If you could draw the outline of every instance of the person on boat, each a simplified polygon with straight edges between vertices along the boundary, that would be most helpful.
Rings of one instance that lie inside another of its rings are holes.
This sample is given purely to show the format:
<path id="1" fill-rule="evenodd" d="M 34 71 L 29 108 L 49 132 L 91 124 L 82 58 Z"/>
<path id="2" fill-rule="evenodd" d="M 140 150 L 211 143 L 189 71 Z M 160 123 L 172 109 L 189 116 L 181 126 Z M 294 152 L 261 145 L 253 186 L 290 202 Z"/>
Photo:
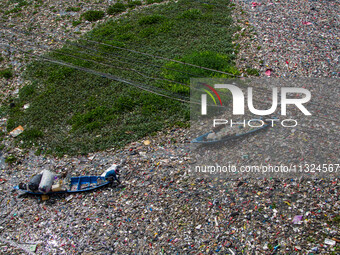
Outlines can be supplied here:
<path id="1" fill-rule="evenodd" d="M 107 174 L 105 177 L 106 179 L 112 181 L 110 182 L 117 181 L 118 184 L 120 184 L 120 180 L 118 179 L 117 175 L 119 171 L 118 167 L 116 170 L 112 170 L 108 173 Z"/>
<path id="2" fill-rule="evenodd" d="M 111 181 L 111 182 L 116 181 L 117 181 L 118 184 L 120 184 L 120 181 L 118 177 L 117 178 L 117 174 L 119 177 L 119 173 L 120 165 L 114 164 L 104 172 L 101 176 L 105 177 L 105 179 Z"/>

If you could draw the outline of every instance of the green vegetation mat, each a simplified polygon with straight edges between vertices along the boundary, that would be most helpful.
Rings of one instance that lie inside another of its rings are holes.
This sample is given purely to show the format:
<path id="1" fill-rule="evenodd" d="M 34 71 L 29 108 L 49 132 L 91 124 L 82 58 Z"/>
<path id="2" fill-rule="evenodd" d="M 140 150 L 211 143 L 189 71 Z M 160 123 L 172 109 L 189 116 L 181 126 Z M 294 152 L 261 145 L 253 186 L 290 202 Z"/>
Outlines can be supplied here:
<path id="1" fill-rule="evenodd" d="M 19 99 L 8 99 L 12 106 L 0 111 L 9 113 L 8 131 L 20 125 L 24 126 L 26 131 L 16 138 L 23 147 L 33 146 L 40 152 L 58 154 L 82 154 L 114 147 L 118 148 L 130 142 L 163 129 L 175 126 L 185 127 L 189 125 L 189 108 L 188 104 L 147 92 L 125 83 L 112 80 L 68 67 L 36 59 L 28 66 L 25 76 L 31 83 L 19 91 Z M 151 54 L 192 63 L 198 65 L 238 74 L 233 62 L 232 35 L 235 29 L 230 14 L 232 8 L 228 1 L 216 0 L 208 4 L 203 1 L 181 0 L 176 3 L 170 2 L 145 8 L 139 11 L 132 11 L 116 20 L 112 20 L 100 25 L 84 36 L 84 40 L 66 43 L 61 50 L 50 52 L 46 56 L 63 62 L 109 74 L 143 85 L 154 91 L 166 91 L 168 96 L 189 98 L 189 88 L 183 84 L 189 84 L 189 77 L 228 77 L 221 74 L 108 46 L 109 45 L 127 48 Z M 90 42 L 89 40 L 99 41 L 108 45 Z M 30 102 L 30 107 L 25 110 L 23 106 Z M 169 80 L 174 80 L 181 83 L 175 83 Z M 106 63 L 104 65 L 95 62 Z"/>

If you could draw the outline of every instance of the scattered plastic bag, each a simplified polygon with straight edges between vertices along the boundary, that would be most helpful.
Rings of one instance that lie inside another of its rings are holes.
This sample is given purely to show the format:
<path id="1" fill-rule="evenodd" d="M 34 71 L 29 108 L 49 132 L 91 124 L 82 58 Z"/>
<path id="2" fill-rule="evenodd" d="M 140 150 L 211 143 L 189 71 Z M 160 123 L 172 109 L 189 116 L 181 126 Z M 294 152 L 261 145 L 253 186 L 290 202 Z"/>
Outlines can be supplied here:
<path id="1" fill-rule="evenodd" d="M 21 134 L 24 130 L 24 129 L 21 125 L 19 126 L 13 130 L 9 133 L 12 137 L 16 137 Z"/>

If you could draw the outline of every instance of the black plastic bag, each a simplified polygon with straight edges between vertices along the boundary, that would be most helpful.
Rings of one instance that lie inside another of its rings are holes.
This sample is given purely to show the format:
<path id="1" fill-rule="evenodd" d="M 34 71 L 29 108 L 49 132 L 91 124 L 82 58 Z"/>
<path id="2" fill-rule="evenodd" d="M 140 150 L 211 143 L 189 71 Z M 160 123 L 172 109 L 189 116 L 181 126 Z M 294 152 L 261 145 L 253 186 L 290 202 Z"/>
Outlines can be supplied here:
<path id="1" fill-rule="evenodd" d="M 33 191 L 37 191 L 39 187 L 40 182 L 42 177 L 42 174 L 37 174 L 39 175 L 36 175 L 29 181 L 28 186 L 29 190 Z"/>

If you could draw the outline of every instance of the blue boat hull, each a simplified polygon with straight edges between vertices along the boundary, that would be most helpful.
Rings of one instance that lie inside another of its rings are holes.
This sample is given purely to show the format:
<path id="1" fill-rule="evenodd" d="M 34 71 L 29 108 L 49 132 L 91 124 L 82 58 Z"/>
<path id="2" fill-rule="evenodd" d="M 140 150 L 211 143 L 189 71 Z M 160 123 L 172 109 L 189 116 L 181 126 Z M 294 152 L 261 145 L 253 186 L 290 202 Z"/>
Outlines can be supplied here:
<path id="1" fill-rule="evenodd" d="M 82 176 L 78 177 L 71 177 L 70 186 L 67 190 L 57 191 L 53 191 L 46 193 L 39 192 L 35 192 L 28 190 L 20 189 L 18 185 L 13 188 L 30 194 L 37 195 L 48 195 L 53 194 L 74 193 L 90 191 L 109 185 L 111 183 L 104 178 L 106 177 L 98 176 Z M 100 180 L 100 182 L 97 181 Z"/>

